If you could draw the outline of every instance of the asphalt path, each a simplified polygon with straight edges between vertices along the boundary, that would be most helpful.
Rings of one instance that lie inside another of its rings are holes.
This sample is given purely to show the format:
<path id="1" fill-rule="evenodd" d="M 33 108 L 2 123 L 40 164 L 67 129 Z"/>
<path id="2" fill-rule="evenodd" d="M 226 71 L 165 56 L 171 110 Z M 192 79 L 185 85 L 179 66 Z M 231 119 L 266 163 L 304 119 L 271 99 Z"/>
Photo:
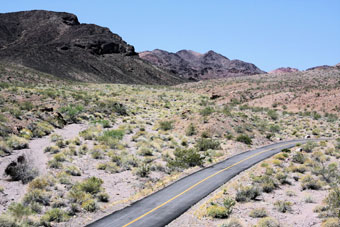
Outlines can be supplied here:
<path id="1" fill-rule="evenodd" d="M 311 140 L 305 139 L 303 140 L 285 141 L 266 146 L 253 150 L 247 151 L 210 166 L 185 177 L 158 191 L 134 203 L 127 207 L 102 218 L 88 225 L 88 227 L 158 227 L 165 226 L 185 212 L 191 207 L 224 184 L 236 175 L 259 162 L 268 158 L 280 152 L 286 148 L 291 148 L 299 144 L 303 144 Z"/>

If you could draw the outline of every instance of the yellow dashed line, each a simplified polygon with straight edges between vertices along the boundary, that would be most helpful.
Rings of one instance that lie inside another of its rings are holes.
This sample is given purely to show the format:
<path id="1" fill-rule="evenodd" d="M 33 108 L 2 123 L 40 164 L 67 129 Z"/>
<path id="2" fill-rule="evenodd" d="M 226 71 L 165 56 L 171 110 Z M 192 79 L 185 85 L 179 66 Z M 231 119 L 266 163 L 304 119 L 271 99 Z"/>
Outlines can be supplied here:
<path id="1" fill-rule="evenodd" d="M 128 226 L 132 224 L 146 216 L 151 213 L 167 204 L 174 200 L 180 196 L 194 188 L 207 180 L 219 174 L 224 171 L 229 169 L 243 162 L 261 154 L 269 151 L 283 147 L 289 145 L 296 143 L 294 142 L 295 143 L 290 143 L 280 146 L 276 148 L 272 148 L 255 154 L 248 157 L 221 170 L 203 179 L 190 187 L 184 191 L 175 196 L 163 203 L 149 211 L 135 219 L 128 223 L 123 226 L 124 227 Z"/>

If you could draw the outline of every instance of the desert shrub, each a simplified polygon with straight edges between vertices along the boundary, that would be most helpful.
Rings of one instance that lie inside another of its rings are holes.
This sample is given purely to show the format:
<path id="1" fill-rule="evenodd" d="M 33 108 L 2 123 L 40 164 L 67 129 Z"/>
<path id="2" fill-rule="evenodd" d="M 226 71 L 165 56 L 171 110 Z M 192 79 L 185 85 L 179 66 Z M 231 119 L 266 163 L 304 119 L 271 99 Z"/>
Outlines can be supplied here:
<path id="1" fill-rule="evenodd" d="M 173 121 L 161 121 L 160 123 L 159 121 L 159 126 L 161 130 L 166 131 L 173 129 Z"/>
<path id="2" fill-rule="evenodd" d="M 325 200 L 325 201 L 328 206 L 328 208 L 332 216 L 337 217 L 339 217 L 340 215 L 340 188 L 337 186 L 335 186 L 329 193 Z"/>
<path id="3" fill-rule="evenodd" d="M 320 181 L 315 179 L 310 175 L 305 175 L 307 176 L 302 177 L 301 181 L 301 185 L 303 190 L 309 189 L 314 190 L 318 190 L 322 188 L 321 182 Z"/>
<path id="4" fill-rule="evenodd" d="M 194 127 L 193 123 L 190 123 L 186 130 L 186 135 L 188 136 L 192 136 L 197 134 L 195 126 Z"/>
<path id="5" fill-rule="evenodd" d="M 215 111 L 213 107 L 207 106 L 209 107 L 206 107 L 200 111 L 200 114 L 203 116 L 208 116 L 214 112 Z"/>
<path id="6" fill-rule="evenodd" d="M 273 120 L 277 120 L 279 116 L 278 117 L 278 113 L 274 110 L 268 110 L 267 115 Z"/>
<path id="7" fill-rule="evenodd" d="M 54 154 L 59 153 L 60 152 L 60 148 L 57 146 L 49 146 L 45 148 L 44 151 L 44 152 L 48 152 Z"/>
<path id="8" fill-rule="evenodd" d="M 79 135 L 85 139 L 86 140 L 92 140 L 98 137 L 100 134 L 102 130 L 102 128 L 100 127 L 96 127 L 92 126 L 87 129 L 80 132 Z"/>
<path id="9" fill-rule="evenodd" d="M 305 197 L 304 202 L 307 203 L 314 203 L 315 202 L 312 196 L 309 195 Z"/>
<path id="10" fill-rule="evenodd" d="M 108 130 L 103 132 L 102 135 L 97 138 L 99 141 L 103 142 L 103 143 L 111 148 L 117 148 L 118 142 L 120 140 L 124 137 L 125 133 L 125 130 L 119 129 L 115 130 Z"/>
<path id="11" fill-rule="evenodd" d="M 43 177 L 38 177 L 40 178 L 36 178 L 29 183 L 29 190 L 37 189 L 41 189 L 41 190 L 46 188 L 49 184 L 48 180 L 47 179 Z"/>
<path id="12" fill-rule="evenodd" d="M 147 177 L 149 175 L 150 171 L 150 166 L 146 164 L 142 164 L 142 165 L 136 168 L 135 170 L 135 174 L 138 176 L 143 177 Z"/>
<path id="13" fill-rule="evenodd" d="M 51 142 L 56 142 L 60 140 L 63 140 L 63 137 L 61 135 L 54 133 L 55 134 L 51 134 L 50 137 Z"/>
<path id="14" fill-rule="evenodd" d="M 59 154 L 55 154 L 53 157 L 54 160 L 58 162 L 62 162 L 66 161 L 66 157 L 64 153 L 57 153 Z"/>
<path id="15" fill-rule="evenodd" d="M 139 155 L 144 156 L 152 156 L 153 154 L 152 150 L 146 147 L 141 147 L 138 152 Z"/>
<path id="16" fill-rule="evenodd" d="M 256 208 L 254 209 L 250 212 L 249 216 L 253 218 L 260 218 L 267 217 L 268 215 L 268 213 L 266 209 L 264 208 Z"/>
<path id="17" fill-rule="evenodd" d="M 102 192 L 98 194 L 97 197 L 100 202 L 108 202 L 109 200 L 109 195 L 107 194 L 108 193 Z"/>
<path id="18" fill-rule="evenodd" d="M 4 141 L 0 141 L 0 157 L 3 156 L 8 155 L 12 153 L 12 148 L 9 147 Z"/>
<path id="19" fill-rule="evenodd" d="M 210 149 L 215 150 L 220 148 L 220 142 L 212 139 L 205 138 L 201 138 L 197 140 L 196 147 L 199 151 L 206 151 Z"/>
<path id="20" fill-rule="evenodd" d="M 308 170 L 307 169 L 305 165 L 291 165 L 289 168 L 289 170 L 293 172 L 304 173 Z"/>
<path id="21" fill-rule="evenodd" d="M 300 152 L 298 152 L 294 154 L 292 158 L 292 161 L 296 163 L 303 164 L 304 164 L 304 163 L 306 160 L 306 158 L 304 154 Z"/>
<path id="22" fill-rule="evenodd" d="M 310 141 L 306 143 L 302 148 L 302 150 L 308 153 L 312 152 L 312 150 L 316 147 L 316 143 L 312 142 L 310 142 Z"/>
<path id="23" fill-rule="evenodd" d="M 202 166 L 203 164 L 204 157 L 201 156 L 199 152 L 195 149 L 190 149 L 182 150 L 178 149 L 174 152 L 175 158 L 173 159 L 168 160 L 168 166 L 171 168 L 187 168 L 197 166 Z"/>
<path id="24" fill-rule="evenodd" d="M 33 109 L 34 108 L 34 104 L 33 106 L 32 102 L 28 101 L 25 101 L 19 104 L 20 105 L 20 109 L 23 110 L 29 111 Z"/>
<path id="25" fill-rule="evenodd" d="M 21 181 L 25 184 L 31 181 L 37 176 L 38 176 L 38 172 L 23 156 L 19 156 L 18 160 L 16 162 L 12 162 L 7 166 L 5 170 L 5 174 L 11 177 L 12 180 L 17 181 Z"/>
<path id="26" fill-rule="evenodd" d="M 276 189 L 278 187 L 278 183 L 271 177 L 267 175 L 263 175 L 261 176 L 253 177 L 253 181 L 258 184 L 259 184 L 262 189 L 263 192 L 269 193 Z"/>
<path id="27" fill-rule="evenodd" d="M 56 169 L 61 169 L 63 165 L 61 164 L 63 163 L 61 163 L 55 159 L 51 159 L 53 160 L 48 161 L 48 167 Z"/>
<path id="28" fill-rule="evenodd" d="M 288 176 L 288 175 L 282 172 L 280 172 L 276 174 L 275 177 L 281 184 L 291 184 L 291 182 L 287 180 Z"/>
<path id="29" fill-rule="evenodd" d="M 64 222 L 68 220 L 69 218 L 65 211 L 62 210 L 58 208 L 54 208 L 49 210 L 42 216 L 41 220 L 43 223 L 48 222 L 53 222 L 51 221 L 58 222 Z"/>
<path id="30" fill-rule="evenodd" d="M 118 114 L 119 115 L 123 116 L 128 115 L 126 107 L 122 104 L 116 102 L 112 100 L 107 100 L 105 104 L 104 105 L 108 110 L 110 112 L 112 111 Z"/>
<path id="31" fill-rule="evenodd" d="M 66 146 L 66 145 L 65 141 L 61 140 L 57 140 L 59 141 L 55 141 L 57 142 L 55 143 L 57 147 L 61 148 L 65 148 Z"/>
<path id="32" fill-rule="evenodd" d="M 292 207 L 292 203 L 288 201 L 279 201 L 281 200 L 277 201 L 274 204 L 275 208 L 280 212 L 282 213 L 291 212 L 292 210 L 291 205 Z"/>
<path id="33" fill-rule="evenodd" d="M 8 214 L 3 213 L 3 214 L 0 215 L 0 226 L 3 227 L 20 227 L 19 223 L 18 225 L 17 223 L 13 216 Z"/>
<path id="34" fill-rule="evenodd" d="M 234 218 L 231 218 L 231 219 L 227 221 L 227 222 L 219 226 L 222 227 L 243 227 L 243 226 L 239 220 Z"/>
<path id="35" fill-rule="evenodd" d="M 61 107 L 59 111 L 64 114 L 64 117 L 66 121 L 72 122 L 76 122 L 78 121 L 77 116 L 78 118 L 79 114 L 83 112 L 84 108 L 84 106 L 80 105 L 67 105 L 69 106 Z"/>
<path id="36" fill-rule="evenodd" d="M 224 205 L 223 206 L 217 205 L 216 204 L 211 206 L 207 208 L 207 212 L 208 216 L 210 216 L 214 218 L 219 218 L 223 219 L 224 218 L 228 218 L 232 212 L 233 208 L 234 204 L 235 206 L 235 201 L 230 198 L 226 198 L 224 201 Z"/>
<path id="37" fill-rule="evenodd" d="M 242 186 L 238 188 L 237 191 L 235 200 L 238 202 L 244 202 L 252 200 L 256 200 L 257 197 L 261 195 L 262 192 L 261 192 L 260 188 L 253 186 L 248 186 L 244 187 Z"/>
<path id="38" fill-rule="evenodd" d="M 102 170 L 104 170 L 109 173 L 116 173 L 120 172 L 120 168 L 119 167 L 116 163 L 112 162 L 105 162 L 107 163 L 102 163 L 98 164 L 97 169 Z"/>
<path id="39" fill-rule="evenodd" d="M 270 125 L 269 130 L 270 132 L 275 133 L 279 133 L 280 131 L 280 126 L 278 125 Z"/>
<path id="40" fill-rule="evenodd" d="M 24 128 L 25 129 L 20 130 L 20 137 L 24 138 L 25 139 L 29 140 L 33 137 L 33 133 L 28 129 Z"/>
<path id="41" fill-rule="evenodd" d="M 94 201 L 96 200 L 91 199 L 87 199 L 89 200 L 84 201 L 81 206 L 85 211 L 92 212 L 96 211 L 98 207 L 96 202 Z"/>
<path id="42" fill-rule="evenodd" d="M 280 227 L 280 226 L 279 222 L 275 219 L 271 217 L 266 217 L 261 219 L 260 219 L 257 224 L 256 227 Z"/>
<path id="43" fill-rule="evenodd" d="M 80 183 L 76 185 L 75 186 L 75 187 L 79 187 L 80 190 L 87 193 L 93 194 L 97 194 L 101 189 L 101 185 L 103 184 L 103 180 L 99 179 L 101 178 L 93 177 L 91 177 L 86 179 Z"/>
<path id="44" fill-rule="evenodd" d="M 48 206 L 50 203 L 50 195 L 48 194 L 44 191 L 40 189 L 35 189 L 31 190 L 27 193 L 25 195 L 23 199 L 23 201 L 24 205 L 28 205 L 33 203 L 34 202 L 41 204 L 45 206 Z"/>
<path id="45" fill-rule="evenodd" d="M 78 167 L 74 166 L 67 166 L 65 170 L 66 173 L 71 175 L 74 176 L 81 176 L 81 172 Z"/>
<path id="46" fill-rule="evenodd" d="M 46 122 L 38 122 L 30 127 L 30 129 L 32 132 L 34 137 L 39 137 L 39 138 L 50 134 L 54 129 L 52 125 Z"/>
<path id="47" fill-rule="evenodd" d="M 24 217 L 29 216 L 27 215 L 31 214 L 31 210 L 27 207 L 20 203 L 12 203 L 8 208 L 8 210 L 12 216 L 14 216 L 15 219 L 20 220 Z"/>
<path id="48" fill-rule="evenodd" d="M 236 139 L 236 141 L 244 143 L 250 145 L 252 144 L 252 140 L 249 136 L 245 134 L 243 134 L 239 135 Z"/>
<path id="49" fill-rule="evenodd" d="M 11 135 L 7 140 L 7 143 L 10 148 L 15 149 L 15 150 L 28 148 L 28 144 L 27 140 L 21 137 L 19 137 L 15 135 Z"/>
<path id="50" fill-rule="evenodd" d="M 340 222 L 339 218 L 329 218 L 325 219 L 322 223 L 321 227 L 338 227 L 340 226 Z"/>

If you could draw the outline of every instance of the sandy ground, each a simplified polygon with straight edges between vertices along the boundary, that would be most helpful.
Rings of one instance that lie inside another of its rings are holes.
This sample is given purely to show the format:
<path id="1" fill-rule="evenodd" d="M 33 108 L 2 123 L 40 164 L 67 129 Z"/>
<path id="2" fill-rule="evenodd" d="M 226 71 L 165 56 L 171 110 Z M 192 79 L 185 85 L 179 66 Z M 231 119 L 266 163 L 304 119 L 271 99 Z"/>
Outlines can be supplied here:
<path id="1" fill-rule="evenodd" d="M 1 158 L 0 169 L 0 173 L 4 173 L 5 168 L 14 160 L 16 160 L 18 156 L 24 155 L 34 167 L 38 170 L 40 175 L 44 175 L 46 173 L 48 157 L 46 153 L 44 153 L 44 148 L 51 144 L 50 137 L 48 136 L 44 136 L 46 137 L 34 139 L 29 142 L 29 148 L 21 150 L 14 151 L 12 155 Z M 27 189 L 27 185 L 23 185 L 21 182 L 13 181 L 9 179 L 2 175 L 0 179 L 0 183 L 4 188 L 4 192 L 0 194 L 0 212 L 4 212 L 5 209 L 11 202 L 18 201 L 23 197 Z M 80 131 L 84 130 L 87 126 L 83 124 L 72 124 L 68 125 L 62 129 L 57 129 L 53 132 L 63 136 L 64 139 L 70 139 L 76 137 Z"/>

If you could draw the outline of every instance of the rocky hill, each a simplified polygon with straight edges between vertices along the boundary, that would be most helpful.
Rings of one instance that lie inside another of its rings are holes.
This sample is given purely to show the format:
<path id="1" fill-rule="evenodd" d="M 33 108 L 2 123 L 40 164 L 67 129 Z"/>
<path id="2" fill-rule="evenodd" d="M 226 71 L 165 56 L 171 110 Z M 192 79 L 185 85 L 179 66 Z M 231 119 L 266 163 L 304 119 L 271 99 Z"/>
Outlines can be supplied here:
<path id="1" fill-rule="evenodd" d="M 278 68 L 267 73 L 274 74 L 280 74 L 284 73 L 297 72 L 299 71 L 299 69 L 288 67 L 282 67 Z"/>
<path id="2" fill-rule="evenodd" d="M 248 75 L 260 74 L 265 72 L 261 70 L 253 64 L 237 60 L 231 60 L 224 56 L 213 51 L 210 51 L 204 54 L 199 53 L 189 50 L 182 50 L 175 53 L 168 52 L 163 50 L 155 49 L 156 50 L 142 52 L 138 55 L 142 58 L 159 67 L 163 67 L 171 72 L 180 76 L 183 78 L 187 78 L 191 80 L 200 80 L 220 78 Z"/>
<path id="3" fill-rule="evenodd" d="M 174 84 L 184 82 L 182 79 L 139 58 L 132 45 L 127 44 L 119 35 L 112 33 L 109 29 L 92 24 L 81 24 L 75 15 L 68 13 L 55 12 L 39 10 L 28 11 L 0 14 L 0 61 L 15 63 L 63 78 L 69 78 L 74 80 L 94 82 L 130 83 L 149 84 Z"/>

